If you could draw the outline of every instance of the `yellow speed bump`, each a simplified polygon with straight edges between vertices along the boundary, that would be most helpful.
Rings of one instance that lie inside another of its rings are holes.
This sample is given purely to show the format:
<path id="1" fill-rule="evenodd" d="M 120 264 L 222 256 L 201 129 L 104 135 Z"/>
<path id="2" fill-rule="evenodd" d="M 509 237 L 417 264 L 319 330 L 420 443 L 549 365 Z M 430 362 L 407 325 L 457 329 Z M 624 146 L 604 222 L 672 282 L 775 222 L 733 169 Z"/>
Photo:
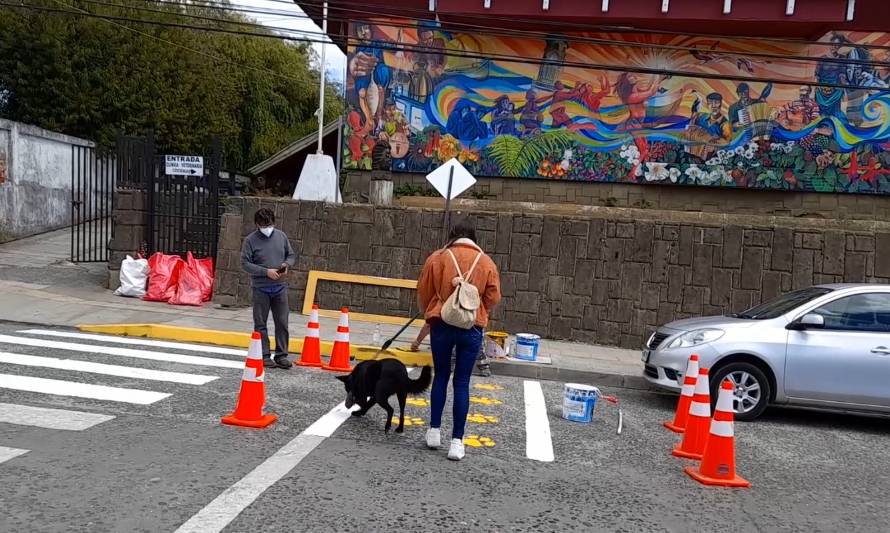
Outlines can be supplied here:
<path id="1" fill-rule="evenodd" d="M 163 340 L 241 348 L 247 349 L 250 342 L 250 334 L 246 333 L 157 324 L 104 324 L 102 325 L 79 325 L 78 329 L 85 332 L 121 336 L 139 337 Z M 379 348 L 375 347 L 350 344 L 350 355 L 358 360 L 366 360 L 374 358 L 396 358 L 407 366 L 432 366 L 432 354 L 427 352 L 414 352 L 393 348 L 379 353 Z M 303 352 L 303 338 L 289 340 L 289 353 L 295 354 Z M 320 344 L 321 354 L 329 356 L 333 348 L 333 342 L 323 340 Z M 270 337 L 271 348 L 275 348 L 274 339 Z"/>

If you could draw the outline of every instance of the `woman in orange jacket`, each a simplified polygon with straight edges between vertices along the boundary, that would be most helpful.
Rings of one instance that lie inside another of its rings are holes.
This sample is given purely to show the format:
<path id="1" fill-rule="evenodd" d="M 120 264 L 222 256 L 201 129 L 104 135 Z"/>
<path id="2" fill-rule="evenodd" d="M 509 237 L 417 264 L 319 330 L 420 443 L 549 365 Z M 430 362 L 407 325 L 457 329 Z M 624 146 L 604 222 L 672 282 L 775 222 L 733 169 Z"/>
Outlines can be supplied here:
<path id="1" fill-rule="evenodd" d="M 449 237 L 449 243 L 441 250 L 436 251 L 427 259 L 418 282 L 418 296 L 420 308 L 425 310 L 425 318 L 431 329 L 430 341 L 435 373 L 431 394 L 431 417 L 426 439 L 428 447 L 435 449 L 441 446 L 440 428 L 451 370 L 451 355 L 455 353 L 453 415 L 453 430 L 448 459 L 461 460 L 465 453 L 463 442 L 464 431 L 469 407 L 469 380 L 483 340 L 483 330 L 487 325 L 490 312 L 501 299 L 499 274 L 495 264 L 476 243 L 475 229 L 466 221 L 453 227 Z M 474 326 L 469 329 L 462 329 L 445 323 L 441 317 L 443 304 L 455 289 L 460 275 L 477 289 L 481 299 Z"/>

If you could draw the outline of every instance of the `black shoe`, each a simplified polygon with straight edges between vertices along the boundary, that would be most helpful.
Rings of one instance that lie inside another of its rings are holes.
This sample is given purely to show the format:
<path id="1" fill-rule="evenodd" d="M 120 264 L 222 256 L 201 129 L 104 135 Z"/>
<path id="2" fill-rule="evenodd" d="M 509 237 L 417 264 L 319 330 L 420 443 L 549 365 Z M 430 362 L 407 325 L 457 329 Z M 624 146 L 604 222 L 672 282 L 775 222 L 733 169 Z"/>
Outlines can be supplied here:
<path id="1" fill-rule="evenodd" d="M 283 369 L 291 369 L 292 364 L 287 358 L 287 356 L 280 356 L 275 358 L 274 362 L 277 367 Z"/>
<path id="2" fill-rule="evenodd" d="M 263 366 L 267 368 L 272 368 L 277 366 L 275 362 L 271 359 L 273 358 L 266 356 L 268 357 L 263 357 Z"/>

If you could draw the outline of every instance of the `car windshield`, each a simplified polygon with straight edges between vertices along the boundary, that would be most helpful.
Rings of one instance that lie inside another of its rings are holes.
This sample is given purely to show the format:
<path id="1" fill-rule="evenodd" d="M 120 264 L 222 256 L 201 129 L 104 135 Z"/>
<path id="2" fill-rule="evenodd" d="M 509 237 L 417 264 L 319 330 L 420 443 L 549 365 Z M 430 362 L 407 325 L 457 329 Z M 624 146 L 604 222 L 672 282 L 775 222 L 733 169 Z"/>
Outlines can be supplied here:
<path id="1" fill-rule="evenodd" d="M 738 318 L 760 320 L 774 319 L 789 312 L 797 307 L 824 295 L 832 291 L 832 289 L 821 287 L 813 287 L 790 292 L 772 300 L 732 316 Z"/>

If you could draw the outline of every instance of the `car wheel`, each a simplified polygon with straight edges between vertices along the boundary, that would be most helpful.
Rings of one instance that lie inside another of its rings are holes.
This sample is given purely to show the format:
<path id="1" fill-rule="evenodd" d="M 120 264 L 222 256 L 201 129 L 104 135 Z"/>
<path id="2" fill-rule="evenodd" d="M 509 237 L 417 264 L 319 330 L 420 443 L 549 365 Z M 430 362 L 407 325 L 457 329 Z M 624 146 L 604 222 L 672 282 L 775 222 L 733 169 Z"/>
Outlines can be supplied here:
<path id="1" fill-rule="evenodd" d="M 733 403 L 736 420 L 747 421 L 753 420 L 762 414 L 768 405 L 771 394 L 770 382 L 763 371 L 753 364 L 744 362 L 735 362 L 719 368 L 714 374 L 710 382 L 712 406 L 716 404 L 717 396 L 719 392 L 720 385 L 725 378 L 732 383 L 734 391 Z"/>

